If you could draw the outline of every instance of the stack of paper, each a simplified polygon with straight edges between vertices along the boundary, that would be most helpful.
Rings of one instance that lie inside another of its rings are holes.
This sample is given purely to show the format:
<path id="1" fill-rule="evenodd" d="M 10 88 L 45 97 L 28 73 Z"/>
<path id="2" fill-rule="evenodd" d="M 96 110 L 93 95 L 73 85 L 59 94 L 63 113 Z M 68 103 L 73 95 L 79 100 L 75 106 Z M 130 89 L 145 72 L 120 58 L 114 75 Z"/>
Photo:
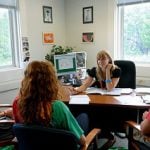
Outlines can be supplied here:
<path id="1" fill-rule="evenodd" d="M 91 87 L 90 89 L 89 87 L 86 91 L 87 94 L 94 94 L 107 95 L 117 95 L 115 96 L 121 95 L 121 93 L 122 89 L 120 88 L 115 88 L 110 91 L 99 88 Z"/>
<path id="2" fill-rule="evenodd" d="M 146 87 L 142 87 L 140 88 L 136 88 L 135 91 L 137 95 L 150 94 L 150 88 Z"/>
<path id="3" fill-rule="evenodd" d="M 144 95 L 143 97 L 142 95 L 143 102 L 147 104 L 150 104 L 150 95 Z"/>
<path id="4" fill-rule="evenodd" d="M 87 95 L 74 95 L 70 96 L 70 99 L 69 104 L 89 104 L 90 99 L 89 98 Z"/>

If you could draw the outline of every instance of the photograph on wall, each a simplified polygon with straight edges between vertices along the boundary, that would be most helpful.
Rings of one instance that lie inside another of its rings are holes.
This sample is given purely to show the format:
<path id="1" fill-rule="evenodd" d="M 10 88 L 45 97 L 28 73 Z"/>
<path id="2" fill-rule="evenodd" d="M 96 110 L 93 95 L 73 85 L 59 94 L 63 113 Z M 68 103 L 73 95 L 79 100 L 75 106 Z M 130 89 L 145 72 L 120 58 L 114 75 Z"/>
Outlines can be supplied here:
<path id="1" fill-rule="evenodd" d="M 83 24 L 89 23 L 93 23 L 93 6 L 89 7 L 84 7 L 83 10 Z"/>
<path id="2" fill-rule="evenodd" d="M 29 61 L 30 57 L 29 46 L 28 37 L 22 37 L 22 41 L 23 55 L 23 61 L 25 62 Z"/>
<path id="3" fill-rule="evenodd" d="M 86 52 L 76 52 L 76 60 L 77 68 L 86 68 Z"/>
<path id="4" fill-rule="evenodd" d="M 82 42 L 85 43 L 93 43 L 94 41 L 94 33 L 92 32 L 86 32 L 82 33 Z"/>
<path id="5" fill-rule="evenodd" d="M 54 34 L 52 33 L 47 32 L 43 32 L 43 43 L 46 44 L 53 44 L 54 42 Z"/>
<path id="6" fill-rule="evenodd" d="M 43 6 L 43 22 L 46 23 L 53 23 L 52 12 L 52 7 L 47 6 Z"/>

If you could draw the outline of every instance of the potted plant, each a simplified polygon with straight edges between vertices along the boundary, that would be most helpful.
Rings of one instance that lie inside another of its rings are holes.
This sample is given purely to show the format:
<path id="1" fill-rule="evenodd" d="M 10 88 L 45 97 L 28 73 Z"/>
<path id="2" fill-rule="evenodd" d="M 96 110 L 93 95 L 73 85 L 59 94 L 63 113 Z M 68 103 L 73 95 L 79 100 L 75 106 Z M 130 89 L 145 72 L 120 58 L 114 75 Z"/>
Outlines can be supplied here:
<path id="1" fill-rule="evenodd" d="M 50 53 L 46 54 L 45 59 L 52 62 L 54 65 L 54 55 L 66 54 L 72 52 L 73 52 L 73 48 L 71 47 L 65 46 L 67 47 L 63 47 L 59 45 L 53 45 Z"/>

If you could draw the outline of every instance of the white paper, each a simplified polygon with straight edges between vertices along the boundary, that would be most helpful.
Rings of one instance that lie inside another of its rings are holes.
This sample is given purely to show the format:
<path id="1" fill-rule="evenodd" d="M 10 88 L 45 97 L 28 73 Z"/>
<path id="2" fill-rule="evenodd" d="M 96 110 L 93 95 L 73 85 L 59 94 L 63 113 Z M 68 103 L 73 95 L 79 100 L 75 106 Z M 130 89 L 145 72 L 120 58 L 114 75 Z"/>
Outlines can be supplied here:
<path id="1" fill-rule="evenodd" d="M 146 87 L 142 88 L 143 87 L 139 88 L 136 88 L 135 91 L 137 95 L 140 94 L 150 94 L 150 88 Z"/>
<path id="2" fill-rule="evenodd" d="M 88 88 L 86 91 L 87 94 L 94 94 L 107 95 L 117 95 L 115 96 L 120 95 L 121 95 L 121 88 L 115 88 L 110 91 L 106 90 L 104 90 L 100 88 L 90 87 L 92 88 Z"/>
<path id="3" fill-rule="evenodd" d="M 144 103 L 149 104 L 150 104 L 150 95 L 143 95 L 142 98 Z"/>
<path id="4" fill-rule="evenodd" d="M 121 93 L 122 94 L 131 94 L 133 91 L 133 89 L 129 88 L 122 88 Z"/>
<path id="5" fill-rule="evenodd" d="M 69 104 L 89 104 L 90 99 L 89 98 L 87 95 L 74 95 L 70 96 L 70 99 Z"/>

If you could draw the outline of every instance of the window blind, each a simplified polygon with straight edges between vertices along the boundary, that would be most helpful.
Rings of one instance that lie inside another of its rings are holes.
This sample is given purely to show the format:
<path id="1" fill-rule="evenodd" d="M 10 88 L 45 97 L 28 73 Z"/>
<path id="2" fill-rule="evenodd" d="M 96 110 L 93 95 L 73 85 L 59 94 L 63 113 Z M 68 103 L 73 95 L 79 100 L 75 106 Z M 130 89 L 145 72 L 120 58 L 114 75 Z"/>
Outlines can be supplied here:
<path id="1" fill-rule="evenodd" d="M 124 5 L 128 5 L 135 4 L 139 3 L 150 2 L 150 0 L 117 0 L 117 5 L 121 6 Z"/>
<path id="2" fill-rule="evenodd" d="M 16 1 L 18 0 L 0 0 L 0 6 L 3 7 L 16 7 Z"/>

